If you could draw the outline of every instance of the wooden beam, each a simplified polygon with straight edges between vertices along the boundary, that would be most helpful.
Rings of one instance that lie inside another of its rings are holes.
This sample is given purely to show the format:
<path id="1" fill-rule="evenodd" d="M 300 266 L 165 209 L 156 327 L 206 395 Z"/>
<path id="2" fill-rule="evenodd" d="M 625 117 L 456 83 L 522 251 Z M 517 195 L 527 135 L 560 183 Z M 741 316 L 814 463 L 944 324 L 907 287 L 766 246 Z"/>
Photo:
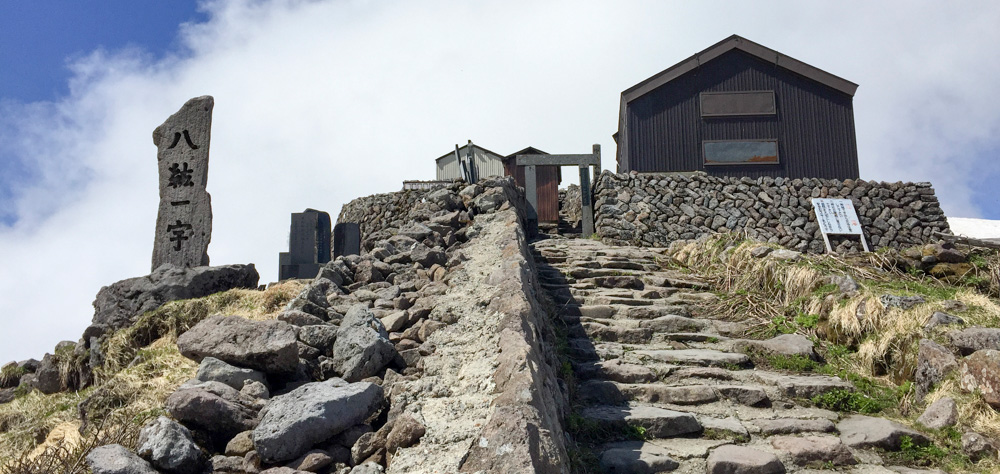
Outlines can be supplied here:
<path id="1" fill-rule="evenodd" d="M 544 166 L 600 166 L 600 156 L 591 154 L 568 154 L 564 155 L 517 155 L 516 160 L 516 165 L 521 166 L 531 165 Z"/>

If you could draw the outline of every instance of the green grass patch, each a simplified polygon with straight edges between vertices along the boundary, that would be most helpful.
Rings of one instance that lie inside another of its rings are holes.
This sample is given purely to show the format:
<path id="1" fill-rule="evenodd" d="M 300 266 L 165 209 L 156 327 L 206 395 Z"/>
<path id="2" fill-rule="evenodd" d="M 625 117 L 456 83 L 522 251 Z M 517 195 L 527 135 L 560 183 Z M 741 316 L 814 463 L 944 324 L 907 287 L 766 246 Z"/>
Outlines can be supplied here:
<path id="1" fill-rule="evenodd" d="M 772 354 L 764 356 L 766 365 L 774 369 L 798 372 L 812 372 L 819 371 L 824 365 L 815 361 L 808 357 L 797 355 Z"/>

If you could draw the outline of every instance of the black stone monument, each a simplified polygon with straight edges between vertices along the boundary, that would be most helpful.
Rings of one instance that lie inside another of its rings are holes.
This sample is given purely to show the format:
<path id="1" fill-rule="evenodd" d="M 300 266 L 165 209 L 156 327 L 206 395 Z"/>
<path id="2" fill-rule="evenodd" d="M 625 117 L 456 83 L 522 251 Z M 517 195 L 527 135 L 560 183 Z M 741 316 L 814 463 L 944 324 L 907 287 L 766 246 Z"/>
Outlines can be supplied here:
<path id="1" fill-rule="evenodd" d="M 279 280 L 302 278 L 314 278 L 318 273 L 320 267 L 331 260 L 330 238 L 331 234 L 331 220 L 328 213 L 307 208 L 303 213 L 292 213 L 289 243 L 289 252 L 279 252 Z"/>
<path id="2" fill-rule="evenodd" d="M 338 223 L 334 228 L 334 257 L 360 254 L 360 244 L 361 238 L 359 225 L 356 223 L 351 223 Z"/>

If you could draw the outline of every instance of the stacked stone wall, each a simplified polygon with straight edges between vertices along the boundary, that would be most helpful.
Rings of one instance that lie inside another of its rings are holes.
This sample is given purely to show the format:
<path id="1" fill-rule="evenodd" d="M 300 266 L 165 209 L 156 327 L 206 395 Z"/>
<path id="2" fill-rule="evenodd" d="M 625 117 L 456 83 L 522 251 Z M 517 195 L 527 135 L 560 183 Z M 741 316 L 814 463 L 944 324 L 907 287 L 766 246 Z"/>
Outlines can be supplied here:
<path id="1" fill-rule="evenodd" d="M 410 189 L 396 192 L 377 194 L 354 199 L 343 206 L 337 220 L 338 223 L 351 222 L 359 225 L 362 240 L 375 233 L 388 228 L 398 228 L 409 221 L 408 217 L 409 211 L 432 190 L 416 189 Z"/>
<path id="2" fill-rule="evenodd" d="M 825 247 L 811 202 L 812 198 L 843 198 L 852 199 L 870 246 L 902 248 L 933 241 L 935 232 L 950 232 L 946 218 L 930 183 L 892 183 L 857 180 L 713 177 L 702 174 L 686 175 L 660 174 L 616 174 L 606 171 L 600 175 L 594 188 L 596 232 L 604 239 L 614 243 L 647 246 L 665 246 L 674 240 L 695 238 L 713 232 L 744 232 L 748 237 L 803 251 L 822 253 Z M 861 249 L 857 236 L 831 236 L 831 243 L 840 251 Z"/>

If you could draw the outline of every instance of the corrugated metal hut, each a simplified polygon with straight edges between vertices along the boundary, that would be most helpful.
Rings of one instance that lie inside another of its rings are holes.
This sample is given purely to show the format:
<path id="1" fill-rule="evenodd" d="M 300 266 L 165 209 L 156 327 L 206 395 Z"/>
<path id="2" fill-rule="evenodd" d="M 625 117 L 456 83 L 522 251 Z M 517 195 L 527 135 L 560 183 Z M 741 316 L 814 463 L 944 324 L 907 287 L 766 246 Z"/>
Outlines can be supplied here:
<path id="1" fill-rule="evenodd" d="M 537 197 L 538 202 L 536 211 L 539 223 L 550 223 L 557 224 L 559 217 L 559 204 L 558 187 L 561 181 L 561 168 L 557 166 L 536 166 L 536 175 Z M 503 163 L 506 176 L 513 176 L 518 186 L 525 187 L 525 182 L 524 166 L 516 166 L 516 155 L 524 155 L 549 154 L 533 147 L 528 147 L 505 157 Z"/>
<path id="2" fill-rule="evenodd" d="M 624 91 L 621 96 L 619 128 L 616 134 L 618 171 L 659 172 L 704 171 L 713 175 L 758 177 L 767 176 L 857 179 L 859 172 L 853 108 L 853 97 L 858 85 L 736 35 L 734 35 Z"/>
<path id="3" fill-rule="evenodd" d="M 474 144 L 470 140 L 467 145 L 459 148 L 457 158 L 454 150 L 436 159 L 436 180 L 442 180 L 465 179 L 460 166 L 459 157 L 469 164 L 473 183 L 489 176 L 504 176 L 503 156 Z"/>

